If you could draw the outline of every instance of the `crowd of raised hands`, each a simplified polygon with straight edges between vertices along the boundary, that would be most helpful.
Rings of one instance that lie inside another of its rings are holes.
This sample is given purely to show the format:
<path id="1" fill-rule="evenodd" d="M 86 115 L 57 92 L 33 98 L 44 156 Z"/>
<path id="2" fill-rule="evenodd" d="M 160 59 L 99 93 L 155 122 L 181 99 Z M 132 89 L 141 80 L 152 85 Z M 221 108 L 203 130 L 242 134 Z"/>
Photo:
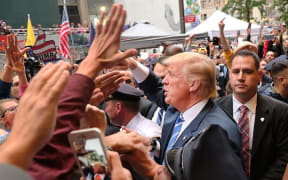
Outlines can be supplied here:
<path id="1" fill-rule="evenodd" d="M 8 36 L 8 43 L 4 45 L 6 52 L 7 62 L 1 74 L 1 79 L 5 82 L 11 82 L 13 72 L 17 73 L 21 84 L 26 86 L 25 91 L 20 96 L 19 106 L 14 119 L 10 134 L 6 140 L 0 147 L 0 163 L 13 165 L 25 170 L 29 169 L 34 156 L 54 138 L 56 129 L 61 129 L 57 123 L 59 113 L 63 104 L 60 99 L 62 99 L 63 91 L 67 91 L 69 96 L 69 85 L 71 77 L 71 66 L 68 62 L 61 61 L 55 64 L 46 64 L 28 84 L 25 76 L 24 55 L 28 48 L 20 51 L 17 44 L 17 38 L 13 33 Z M 75 74 L 79 76 L 85 76 L 94 82 L 94 87 L 90 95 L 88 103 L 85 104 L 84 113 L 80 115 L 76 114 L 81 128 L 98 127 L 104 135 L 106 124 L 105 112 L 96 106 L 118 88 L 120 83 L 125 80 L 123 72 L 117 71 L 113 71 L 99 76 L 99 72 L 104 69 L 108 69 L 116 66 L 121 69 L 126 69 L 130 66 L 127 58 L 137 55 L 136 49 L 132 49 L 119 53 L 120 37 L 126 18 L 126 12 L 121 5 L 113 5 L 104 27 L 103 22 L 106 13 L 102 12 L 97 28 L 97 34 L 89 50 L 88 55 L 79 66 Z M 112 179 L 131 179 L 131 175 L 129 171 L 122 166 L 121 161 L 126 161 L 132 164 L 135 170 L 142 175 L 151 179 L 156 178 L 162 178 L 167 179 L 167 170 L 159 165 L 150 157 L 148 152 L 150 148 L 150 139 L 144 137 L 133 131 L 126 130 L 104 138 L 105 145 L 111 147 L 112 151 L 108 151 L 109 160 L 111 165 L 110 171 Z"/>

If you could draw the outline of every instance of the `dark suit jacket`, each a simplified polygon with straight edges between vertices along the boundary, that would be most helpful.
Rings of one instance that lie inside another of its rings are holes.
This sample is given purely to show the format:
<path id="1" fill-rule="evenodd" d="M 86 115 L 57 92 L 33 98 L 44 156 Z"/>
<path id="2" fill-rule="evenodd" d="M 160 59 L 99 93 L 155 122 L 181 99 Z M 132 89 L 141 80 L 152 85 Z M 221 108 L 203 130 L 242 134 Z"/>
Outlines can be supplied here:
<path id="1" fill-rule="evenodd" d="M 256 114 L 254 128 L 252 148 L 251 157 L 250 178 L 251 180 L 266 179 L 282 179 L 288 157 L 288 105 L 281 102 L 273 99 L 264 95 L 258 94 L 257 99 Z M 226 112 L 233 117 L 233 104 L 232 95 L 228 95 L 230 96 L 223 97 L 217 100 L 217 104 Z M 261 122 L 260 118 L 264 118 L 264 122 Z"/>
<path id="2" fill-rule="evenodd" d="M 241 152 L 241 137 L 240 132 L 236 123 L 219 107 L 210 99 L 203 109 L 187 128 L 184 130 L 177 140 L 173 148 L 181 147 L 192 137 L 199 134 L 200 131 L 207 127 L 211 124 L 216 124 L 220 125 L 223 129 L 227 131 L 228 135 L 236 154 L 240 156 Z M 166 150 L 169 140 L 172 134 L 174 125 L 179 114 L 179 112 L 173 107 L 165 103 L 161 80 L 152 72 L 150 71 L 148 78 L 143 82 L 138 85 L 144 92 L 150 100 L 156 102 L 158 106 L 165 109 L 166 111 L 164 122 L 164 125 L 162 129 L 160 154 L 159 158 L 159 162 L 162 163 Z"/>

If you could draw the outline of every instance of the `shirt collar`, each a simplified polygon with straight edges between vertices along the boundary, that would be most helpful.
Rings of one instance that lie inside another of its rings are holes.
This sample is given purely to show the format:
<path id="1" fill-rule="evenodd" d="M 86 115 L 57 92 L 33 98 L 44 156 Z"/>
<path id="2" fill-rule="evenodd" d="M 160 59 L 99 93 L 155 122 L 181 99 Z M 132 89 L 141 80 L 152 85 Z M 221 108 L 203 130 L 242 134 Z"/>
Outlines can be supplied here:
<path id="1" fill-rule="evenodd" d="M 137 113 L 129 122 L 126 126 L 129 130 L 130 129 L 134 127 L 136 125 L 137 125 L 139 120 L 141 119 L 140 114 L 141 113 Z"/>
<path id="2" fill-rule="evenodd" d="M 249 101 L 244 104 L 249 110 L 250 111 L 253 113 L 256 113 L 257 97 L 257 93 L 255 93 L 255 94 Z M 243 105 L 243 104 L 238 101 L 235 97 L 233 93 L 233 113 L 237 112 L 240 106 Z"/>
<path id="3" fill-rule="evenodd" d="M 196 115 L 194 114 L 198 114 L 204 107 L 207 103 L 209 99 L 204 99 L 202 100 L 191 107 L 184 112 L 183 115 L 184 121 L 191 118 L 192 117 Z"/>

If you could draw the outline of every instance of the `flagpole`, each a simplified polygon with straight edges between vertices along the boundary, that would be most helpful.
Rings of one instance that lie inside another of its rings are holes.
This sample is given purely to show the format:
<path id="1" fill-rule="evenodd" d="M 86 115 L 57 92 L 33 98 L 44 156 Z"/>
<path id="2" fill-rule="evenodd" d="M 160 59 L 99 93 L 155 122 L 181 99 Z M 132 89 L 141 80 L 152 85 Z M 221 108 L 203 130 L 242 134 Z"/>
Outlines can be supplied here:
<path id="1" fill-rule="evenodd" d="M 73 52 L 71 57 L 70 55 L 71 59 L 71 63 L 72 67 L 74 67 L 75 61 L 74 57 L 75 51 L 74 42 L 72 34 L 73 33 L 72 29 L 70 35 L 69 33 L 72 42 L 72 46 Z M 66 9 L 68 24 L 69 22 L 69 26 L 70 28 L 70 23 L 67 9 L 66 6 L 66 0 L 64 0 L 64 4 L 63 8 L 65 8 Z"/>

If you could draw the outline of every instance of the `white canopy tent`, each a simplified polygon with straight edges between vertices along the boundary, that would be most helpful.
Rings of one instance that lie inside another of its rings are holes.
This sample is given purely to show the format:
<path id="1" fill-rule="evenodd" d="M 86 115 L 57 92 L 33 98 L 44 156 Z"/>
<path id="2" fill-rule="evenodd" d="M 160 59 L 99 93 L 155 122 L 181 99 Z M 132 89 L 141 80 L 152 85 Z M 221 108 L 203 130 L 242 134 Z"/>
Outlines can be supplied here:
<path id="1" fill-rule="evenodd" d="M 225 24 L 224 33 L 226 37 L 234 37 L 237 35 L 237 31 L 241 30 L 240 31 L 242 35 L 247 35 L 246 31 L 248 26 L 248 23 L 244 21 L 238 19 L 225 13 L 218 10 L 215 12 L 206 20 L 193 29 L 185 33 L 190 35 L 193 34 L 207 33 L 211 37 L 218 37 L 220 36 L 218 23 L 224 18 L 225 18 L 224 23 Z M 251 24 L 251 35 L 258 35 L 259 33 L 260 25 L 255 24 Z"/>
<path id="2" fill-rule="evenodd" d="M 121 35 L 122 38 L 128 38 L 151 37 L 155 37 L 164 36 L 173 35 L 167 31 L 161 29 L 151 24 L 147 23 L 139 23 L 135 25 L 123 32 Z"/>

